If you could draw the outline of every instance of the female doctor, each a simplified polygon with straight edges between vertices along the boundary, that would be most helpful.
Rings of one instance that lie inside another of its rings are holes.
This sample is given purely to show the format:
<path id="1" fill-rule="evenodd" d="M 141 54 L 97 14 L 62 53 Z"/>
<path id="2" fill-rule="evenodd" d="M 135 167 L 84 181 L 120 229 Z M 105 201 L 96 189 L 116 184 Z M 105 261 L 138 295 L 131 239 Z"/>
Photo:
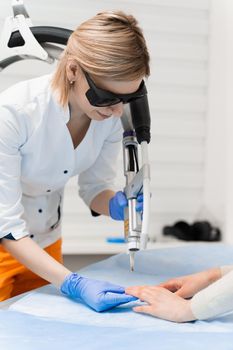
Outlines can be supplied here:
<path id="1" fill-rule="evenodd" d="M 96 311 L 102 311 L 135 299 L 125 293 L 124 287 L 101 281 L 89 279 L 72 272 L 62 264 L 61 243 L 61 218 L 64 186 L 71 176 L 79 175 L 79 194 L 94 213 L 110 215 L 112 219 L 123 220 L 123 211 L 128 202 L 122 191 L 115 193 L 112 189 L 115 175 L 116 159 L 121 141 L 122 133 L 120 118 L 123 112 L 123 104 L 142 96 L 145 92 L 143 78 L 150 76 L 149 57 L 144 37 L 134 17 L 119 11 L 101 13 L 81 24 L 71 35 L 55 73 L 19 83 L 0 94 L 0 261 L 0 301 L 41 286 L 49 282 L 58 287 L 63 294 L 75 300 L 80 299 Z M 142 211 L 142 198 L 138 198 L 138 210 Z"/>

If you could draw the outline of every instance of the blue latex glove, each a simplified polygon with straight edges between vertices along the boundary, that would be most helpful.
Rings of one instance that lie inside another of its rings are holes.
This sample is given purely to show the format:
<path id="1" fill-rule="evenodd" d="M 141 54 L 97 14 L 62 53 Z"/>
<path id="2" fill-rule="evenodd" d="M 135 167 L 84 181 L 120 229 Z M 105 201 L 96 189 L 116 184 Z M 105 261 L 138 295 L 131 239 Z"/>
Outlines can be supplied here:
<path id="1" fill-rule="evenodd" d="M 128 201 L 124 193 L 125 192 L 119 191 L 110 199 L 109 204 L 109 209 L 110 217 L 115 220 L 124 220 L 124 210 L 128 205 Z M 142 212 L 143 210 L 143 194 L 139 194 L 137 198 L 137 202 L 136 209 L 138 212 Z"/>
<path id="2" fill-rule="evenodd" d="M 108 282 L 86 278 L 79 275 L 74 272 L 66 277 L 63 283 L 60 288 L 62 293 L 69 297 L 73 299 L 80 299 L 83 301 L 93 309 L 98 312 L 104 311 L 112 308 L 124 303 L 130 302 L 136 300 L 137 298 L 125 294 L 125 289 L 122 287 Z"/>

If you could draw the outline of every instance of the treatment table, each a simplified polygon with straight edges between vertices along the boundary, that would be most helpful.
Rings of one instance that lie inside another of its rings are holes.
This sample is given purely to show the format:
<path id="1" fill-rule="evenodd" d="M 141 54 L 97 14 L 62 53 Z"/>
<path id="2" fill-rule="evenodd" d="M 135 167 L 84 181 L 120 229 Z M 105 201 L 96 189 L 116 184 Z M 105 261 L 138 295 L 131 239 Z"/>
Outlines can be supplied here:
<path id="1" fill-rule="evenodd" d="M 129 303 L 105 312 L 97 313 L 82 303 L 75 302 L 65 297 L 51 285 L 44 287 L 0 303 L 0 350 L 50 350 L 75 349 L 87 350 L 102 349 L 121 350 L 138 349 L 142 350 L 147 349 L 172 350 L 176 349 L 195 350 L 210 349 L 233 350 L 233 312 L 218 318 L 206 321 L 196 321 L 179 324 L 162 320 L 146 315 L 134 313 L 131 306 L 141 303 L 138 301 Z M 89 266 L 79 271 L 79 273 L 88 277 L 110 281 L 125 286 L 134 285 L 157 284 L 172 277 L 194 273 L 215 266 L 233 264 L 233 246 L 229 246 L 219 243 L 205 243 L 184 246 L 141 251 L 136 256 L 134 273 L 129 272 L 129 257 L 125 254 L 120 254 Z"/>

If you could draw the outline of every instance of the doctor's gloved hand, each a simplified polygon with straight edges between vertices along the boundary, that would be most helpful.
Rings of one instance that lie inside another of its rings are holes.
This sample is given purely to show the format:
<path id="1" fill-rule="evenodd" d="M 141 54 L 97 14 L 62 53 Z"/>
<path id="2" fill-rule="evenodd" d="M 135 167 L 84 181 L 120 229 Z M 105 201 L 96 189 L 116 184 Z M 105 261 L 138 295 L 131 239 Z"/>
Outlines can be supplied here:
<path id="1" fill-rule="evenodd" d="M 104 311 L 112 308 L 124 303 L 130 302 L 136 300 L 137 298 L 125 294 L 125 289 L 122 287 L 108 282 L 86 278 L 81 276 L 76 273 L 72 273 L 66 277 L 60 289 L 62 293 L 71 298 L 75 300 L 80 299 L 83 301 L 93 309 L 98 312 Z"/>
<path id="2" fill-rule="evenodd" d="M 128 205 L 128 201 L 124 193 L 125 192 L 119 191 L 110 199 L 109 204 L 109 213 L 111 218 L 115 220 L 124 220 L 124 210 Z M 142 212 L 143 210 L 143 194 L 139 194 L 137 198 L 137 202 L 136 209 L 138 212 Z"/>

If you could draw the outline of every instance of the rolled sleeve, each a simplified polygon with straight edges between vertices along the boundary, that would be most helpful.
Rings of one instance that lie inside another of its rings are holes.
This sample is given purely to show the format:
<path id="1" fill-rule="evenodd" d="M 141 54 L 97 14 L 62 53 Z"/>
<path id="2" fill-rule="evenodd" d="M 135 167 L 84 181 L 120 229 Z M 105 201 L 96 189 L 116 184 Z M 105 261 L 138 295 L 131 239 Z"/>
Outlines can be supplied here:
<path id="1" fill-rule="evenodd" d="M 194 315 L 197 319 L 203 320 L 219 316 L 229 312 L 233 312 L 233 271 L 226 274 L 221 278 L 206 288 L 195 294 L 191 301 L 191 308 Z"/>
<path id="2" fill-rule="evenodd" d="M 220 267 L 221 273 L 222 276 L 226 275 L 228 273 L 233 270 L 233 265 L 225 265 Z"/>
<path id="3" fill-rule="evenodd" d="M 21 173 L 21 162 L 20 147 L 24 135 L 24 131 L 21 127 L 18 117 L 15 116 L 13 111 L 5 107 L 0 107 L 0 121 L 1 125 L 0 132 L 0 239 L 10 234 L 12 235 L 14 239 L 19 239 L 28 235 L 26 227 L 26 223 L 22 218 L 24 211 L 24 209 L 21 203 L 22 195 L 20 179 Z"/>
<path id="4" fill-rule="evenodd" d="M 119 118 L 115 118 L 115 123 L 112 128 L 111 132 L 105 140 L 103 144 L 102 148 L 94 164 L 89 168 L 85 171 L 80 174 L 78 179 L 79 189 L 79 194 L 89 208 L 92 201 L 97 195 L 105 190 L 115 190 L 115 181 L 117 170 L 117 159 L 119 154 L 120 146 L 121 148 L 122 132 L 123 132 L 120 120 Z"/>

